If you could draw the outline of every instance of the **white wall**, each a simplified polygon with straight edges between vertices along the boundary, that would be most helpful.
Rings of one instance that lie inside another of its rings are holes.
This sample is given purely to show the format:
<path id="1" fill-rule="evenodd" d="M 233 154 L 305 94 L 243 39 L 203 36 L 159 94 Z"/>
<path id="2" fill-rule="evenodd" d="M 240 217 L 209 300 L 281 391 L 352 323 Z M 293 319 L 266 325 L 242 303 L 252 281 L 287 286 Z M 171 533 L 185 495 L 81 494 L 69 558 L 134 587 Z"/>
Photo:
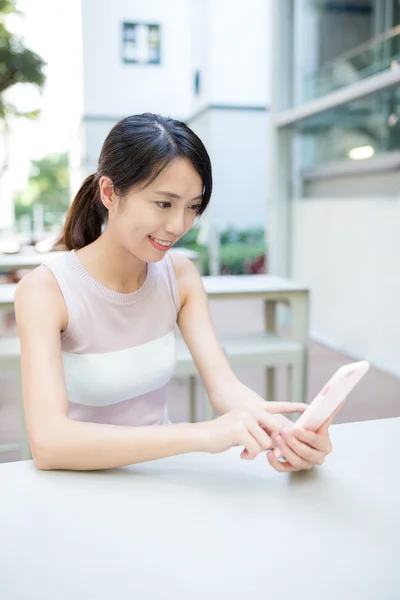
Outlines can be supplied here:
<path id="1" fill-rule="evenodd" d="M 311 316 L 311 331 L 312 337 L 355 358 L 368 358 L 376 367 L 400 377 L 400 279 L 399 275 L 400 253 L 400 197 L 377 197 L 371 198 L 342 198 L 297 200 L 292 202 L 292 277 L 310 285 L 312 293 Z"/>
<path id="2" fill-rule="evenodd" d="M 208 0 L 207 19 L 206 36 L 208 41 L 205 65 L 205 77 L 207 104 L 211 106 L 206 113 L 190 121 L 190 125 L 203 140 L 211 156 L 214 179 L 214 189 L 211 207 L 213 222 L 220 231 L 229 227 L 240 228 L 257 227 L 265 223 L 267 188 L 266 170 L 267 158 L 267 110 L 251 110 L 251 108 L 269 107 L 270 99 L 270 80 L 271 58 L 268 54 L 268 40 L 271 10 L 271 0 L 250 0 L 246 3 L 236 0 Z"/>
<path id="3" fill-rule="evenodd" d="M 209 26 L 210 12 L 210 0 L 191 0 L 190 9 L 190 20 L 189 24 L 190 30 L 190 45 L 189 49 L 191 64 L 190 74 L 191 80 L 191 85 L 194 86 L 194 77 L 196 70 L 200 71 L 200 90 L 198 95 L 195 95 L 193 86 L 193 92 L 190 105 L 189 114 L 191 116 L 199 112 L 209 102 L 210 92 L 210 75 L 208 67 L 210 60 L 210 30 Z"/>
<path id="4" fill-rule="evenodd" d="M 81 0 L 82 10 L 84 89 L 84 115 L 118 117 L 144 111 L 154 111 L 184 119 L 206 104 L 218 104 L 259 106 L 269 104 L 268 73 L 270 62 L 268 55 L 268 25 L 270 21 L 271 0 L 249 0 L 245 4 L 239 0 L 176 0 L 172 3 L 164 0 L 119 0 L 113 3 L 96 0 Z M 122 59 L 122 21 L 158 23 L 161 27 L 161 65 L 125 64 Z M 194 75 L 197 68 L 201 70 L 202 90 L 199 98 L 194 95 Z"/>
<path id="5" fill-rule="evenodd" d="M 325 197 L 329 199 L 333 197 L 374 197 L 384 195 L 396 195 L 400 189 L 400 172 L 398 169 L 385 171 L 380 173 L 374 172 L 371 168 L 371 171 L 363 173 L 361 177 L 350 173 L 338 175 L 331 177 L 311 179 L 306 182 L 304 186 L 304 196 L 321 198 Z"/>
<path id="6" fill-rule="evenodd" d="M 206 146 L 210 155 L 213 167 L 214 187 L 211 207 L 214 222 L 220 231 L 231 226 L 240 229 L 263 226 L 266 220 L 266 209 L 267 183 L 265 169 L 267 158 L 267 123 L 268 113 L 264 111 L 212 109 L 189 124 L 202 139 Z"/>
<path id="7" fill-rule="evenodd" d="M 240 0 L 211 0 L 209 6 L 209 30 L 210 44 L 209 63 L 210 95 L 209 100 L 211 104 L 245 105 L 265 105 L 270 103 L 269 77 L 270 59 L 268 55 L 268 25 L 271 13 L 271 0 L 248 0 L 244 2 Z"/>
<path id="8" fill-rule="evenodd" d="M 84 75 L 84 111 L 86 115 L 112 116 L 119 118 L 125 115 L 149 111 L 158 112 L 180 118 L 189 116 L 193 93 L 193 78 L 190 48 L 190 0 L 174 0 L 173 5 L 163 0 L 119 0 L 113 2 L 99 2 L 99 0 L 82 0 Z M 122 25 L 123 21 L 156 23 L 161 26 L 161 65 L 125 64 L 122 58 Z"/>

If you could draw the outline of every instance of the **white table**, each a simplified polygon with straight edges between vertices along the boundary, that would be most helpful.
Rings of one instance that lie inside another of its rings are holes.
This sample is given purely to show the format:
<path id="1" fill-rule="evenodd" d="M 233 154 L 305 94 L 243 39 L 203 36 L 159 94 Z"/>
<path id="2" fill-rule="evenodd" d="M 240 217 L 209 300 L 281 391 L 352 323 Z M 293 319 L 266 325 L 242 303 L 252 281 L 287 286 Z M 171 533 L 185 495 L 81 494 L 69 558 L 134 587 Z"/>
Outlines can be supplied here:
<path id="1" fill-rule="evenodd" d="M 274 332 L 276 327 L 275 304 L 279 302 L 290 304 L 292 312 L 292 338 L 306 345 L 308 340 L 309 298 L 309 291 L 307 287 L 292 281 L 271 275 L 244 275 L 240 276 L 222 276 L 218 277 L 206 276 L 202 277 L 208 296 L 210 300 L 217 300 L 254 298 L 263 299 L 266 303 L 267 330 Z M 12 310 L 14 302 L 15 284 L 0 284 L 0 310 Z"/>
<path id="2" fill-rule="evenodd" d="M 64 253 L 60 251 L 51 251 L 46 253 L 41 253 L 25 254 L 21 253 L 10 255 L 0 254 L 0 273 L 8 273 L 19 270 L 32 269 L 38 267 L 44 262 L 52 259 Z M 200 260 L 199 253 L 185 248 L 174 248 L 173 252 L 183 255 L 193 261 L 200 270 Z"/>
<path id="3" fill-rule="evenodd" d="M 263 300 L 265 308 L 265 328 L 267 333 L 276 335 L 278 326 L 277 319 L 277 306 L 280 302 L 290 307 L 291 332 L 290 337 L 301 345 L 304 350 L 304 356 L 303 399 L 307 397 L 308 344 L 309 336 L 309 288 L 301 283 L 272 275 L 241 275 L 239 276 L 204 276 L 203 281 L 210 300 L 259 299 Z M 267 368 L 267 383 L 266 398 L 275 398 L 275 372 L 273 368 Z"/>
<path id="4" fill-rule="evenodd" d="M 301 283 L 272 275 L 241 275 L 239 276 L 203 276 L 203 280 L 209 299 L 217 300 L 236 299 L 263 299 L 266 304 L 266 314 L 268 329 L 275 332 L 276 322 L 275 308 L 277 303 L 283 303 L 291 306 L 292 316 L 292 338 L 307 345 L 309 324 L 309 288 Z"/>
<path id="5" fill-rule="evenodd" d="M 270 598 L 282 600 L 398 600 L 400 587 L 400 513 L 399 492 L 400 418 L 331 427 L 334 451 L 320 469 L 291 476 L 273 471 L 262 454 L 253 462 L 239 460 L 239 448 L 220 455 L 192 454 L 109 471 L 88 473 L 58 472 L 38 472 L 30 461 L 0 465 L 0 596 L 6 600 L 82 600 L 107 600 L 120 598 L 194 600 L 247 600 L 253 598 Z"/>
<path id="6" fill-rule="evenodd" d="M 6 311 L 10 311 L 14 310 L 14 296 L 16 287 L 16 284 L 0 284 L 0 310 Z"/>
<path id="7" fill-rule="evenodd" d="M 0 255 L 0 273 L 7 273 L 19 270 L 32 269 L 37 267 L 47 260 L 49 260 L 64 253 L 60 252 L 49 252 L 47 253 L 35 253 L 25 254 L 21 253 L 9 255 Z"/>

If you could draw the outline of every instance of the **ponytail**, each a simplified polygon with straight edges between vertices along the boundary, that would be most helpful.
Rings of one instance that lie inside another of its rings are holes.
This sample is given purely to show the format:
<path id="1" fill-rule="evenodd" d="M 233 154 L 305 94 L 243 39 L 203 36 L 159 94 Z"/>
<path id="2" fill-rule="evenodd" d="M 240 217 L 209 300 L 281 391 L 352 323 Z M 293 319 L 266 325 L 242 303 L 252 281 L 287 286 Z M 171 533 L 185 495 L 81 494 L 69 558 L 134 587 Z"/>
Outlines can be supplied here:
<path id="1" fill-rule="evenodd" d="M 100 198 L 98 181 L 96 175 L 92 174 L 86 178 L 74 199 L 69 209 L 63 231 L 60 236 L 55 245 L 56 248 L 70 250 L 75 249 L 79 249 L 95 241 L 101 234 L 103 225 L 107 216 L 107 210 L 102 203 Z"/>

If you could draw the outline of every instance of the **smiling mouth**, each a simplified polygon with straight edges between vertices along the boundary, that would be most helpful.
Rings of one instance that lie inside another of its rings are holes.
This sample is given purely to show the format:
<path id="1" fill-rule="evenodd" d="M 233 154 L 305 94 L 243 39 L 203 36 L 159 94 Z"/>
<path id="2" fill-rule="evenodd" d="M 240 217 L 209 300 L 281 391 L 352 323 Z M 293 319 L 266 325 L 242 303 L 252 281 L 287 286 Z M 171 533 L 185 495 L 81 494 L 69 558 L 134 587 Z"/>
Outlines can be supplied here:
<path id="1" fill-rule="evenodd" d="M 173 242 L 170 242 L 159 239 L 149 235 L 148 237 L 154 242 L 159 245 L 166 249 L 172 246 Z"/>

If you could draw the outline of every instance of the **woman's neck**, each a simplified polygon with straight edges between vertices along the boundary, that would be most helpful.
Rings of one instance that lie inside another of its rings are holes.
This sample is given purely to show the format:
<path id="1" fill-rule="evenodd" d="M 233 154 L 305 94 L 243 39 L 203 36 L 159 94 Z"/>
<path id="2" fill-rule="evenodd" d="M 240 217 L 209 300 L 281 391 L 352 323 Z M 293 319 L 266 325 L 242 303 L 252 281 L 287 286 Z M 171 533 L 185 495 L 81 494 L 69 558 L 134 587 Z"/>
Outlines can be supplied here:
<path id="1" fill-rule="evenodd" d="M 147 268 L 147 264 L 139 259 L 123 248 L 117 246 L 109 240 L 105 232 L 94 242 L 75 252 L 82 264 L 94 279 L 107 288 L 120 293 L 125 294 L 133 292 L 139 289 L 143 284 L 146 278 Z"/>

